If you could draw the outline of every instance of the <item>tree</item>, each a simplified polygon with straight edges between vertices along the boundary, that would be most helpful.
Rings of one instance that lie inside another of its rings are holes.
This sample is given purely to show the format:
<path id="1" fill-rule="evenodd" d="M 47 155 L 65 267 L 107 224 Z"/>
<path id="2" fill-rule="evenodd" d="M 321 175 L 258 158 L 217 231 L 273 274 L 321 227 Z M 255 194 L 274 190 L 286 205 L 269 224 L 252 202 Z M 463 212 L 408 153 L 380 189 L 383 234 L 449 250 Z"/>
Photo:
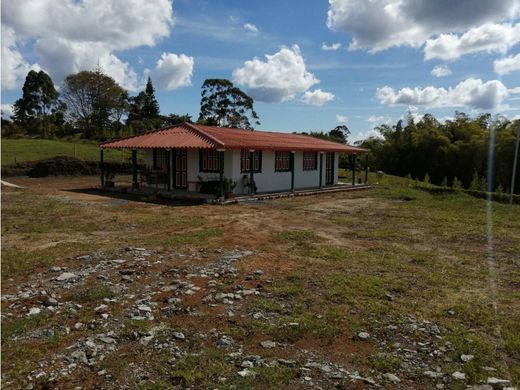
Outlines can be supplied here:
<path id="1" fill-rule="evenodd" d="M 260 124 L 257 114 L 254 110 L 252 98 L 235 86 L 229 80 L 223 79 L 206 79 L 202 86 L 200 109 L 198 123 L 226 127 L 235 127 L 253 130 L 251 122 L 255 125 Z"/>
<path id="2" fill-rule="evenodd" d="M 162 126 L 166 127 L 170 126 L 174 126 L 185 122 L 189 123 L 193 123 L 191 116 L 188 114 L 182 115 L 172 114 L 167 115 L 169 116 L 164 116 L 163 119 Z"/>
<path id="3" fill-rule="evenodd" d="M 102 137 L 104 133 L 112 127 L 113 123 L 122 117 L 125 109 L 126 101 L 125 97 L 126 91 L 116 83 L 114 79 L 107 75 L 103 74 L 99 67 L 94 71 L 82 71 L 76 74 L 69 75 L 65 80 L 64 85 L 63 95 L 68 107 L 68 114 L 69 118 L 76 127 L 84 132 L 84 136 L 88 138 L 97 138 Z"/>
<path id="4" fill-rule="evenodd" d="M 155 97 L 154 93 L 155 91 L 150 76 L 148 78 L 144 94 L 143 109 L 142 113 L 144 118 L 151 118 L 149 119 L 159 118 L 160 114 L 160 110 L 159 105 Z"/>
<path id="5" fill-rule="evenodd" d="M 163 118 L 161 118 L 159 105 L 154 94 L 155 91 L 150 77 L 148 77 L 147 83 L 144 91 L 142 91 L 136 96 L 129 99 L 129 112 L 126 124 L 134 128 L 134 133 L 138 134 L 152 129 L 161 127 Z"/>
<path id="6" fill-rule="evenodd" d="M 348 135 L 351 133 L 349 129 L 346 125 L 339 125 L 332 129 L 329 133 L 329 135 L 334 138 L 337 138 L 340 142 L 345 143 L 349 142 L 348 141 Z"/>
<path id="7" fill-rule="evenodd" d="M 59 100 L 59 96 L 49 75 L 43 71 L 38 72 L 31 70 L 27 75 L 22 89 L 23 93 L 21 98 L 16 101 L 14 105 L 14 121 L 25 128 L 30 133 L 35 132 L 43 136 L 52 136 L 63 123 L 63 111 L 65 108 L 64 104 Z"/>

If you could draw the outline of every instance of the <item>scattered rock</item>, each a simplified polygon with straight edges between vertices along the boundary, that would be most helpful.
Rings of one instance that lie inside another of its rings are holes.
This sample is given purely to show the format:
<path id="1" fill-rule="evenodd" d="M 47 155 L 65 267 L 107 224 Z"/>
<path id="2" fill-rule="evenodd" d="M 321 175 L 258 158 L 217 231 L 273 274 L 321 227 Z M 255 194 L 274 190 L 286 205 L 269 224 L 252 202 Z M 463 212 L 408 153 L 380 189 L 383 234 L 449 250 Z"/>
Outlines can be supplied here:
<path id="1" fill-rule="evenodd" d="M 71 358 L 72 362 L 81 363 L 88 365 L 88 360 L 84 351 L 80 350 L 75 350 L 70 356 L 70 360 Z"/>
<path id="2" fill-rule="evenodd" d="M 366 332 L 359 332 L 357 335 L 358 339 L 363 340 L 368 340 L 370 338 L 370 334 Z"/>
<path id="3" fill-rule="evenodd" d="M 501 379 L 494 377 L 489 377 L 486 382 L 487 384 L 492 386 L 494 390 L 495 389 L 501 389 L 510 385 L 510 381 L 506 379 Z"/>
<path id="4" fill-rule="evenodd" d="M 28 313 L 27 315 L 29 316 L 36 315 L 41 313 L 41 309 L 36 307 L 31 307 L 33 308 L 30 308 Z"/>
<path id="5" fill-rule="evenodd" d="M 432 379 L 436 379 L 441 378 L 445 375 L 444 374 L 440 372 L 430 371 L 425 371 L 423 374 L 428 377 Z"/>
<path id="6" fill-rule="evenodd" d="M 73 281 L 79 278 L 79 276 L 73 273 L 67 272 L 63 272 L 63 273 L 59 275 L 56 279 L 58 281 L 62 282 L 66 282 Z"/>
<path id="7" fill-rule="evenodd" d="M 45 303 L 45 306 L 58 306 L 58 302 L 55 298 L 49 297 Z"/>
<path id="8" fill-rule="evenodd" d="M 277 343 L 272 341 L 263 341 L 259 344 L 264 348 L 268 349 L 275 348 L 277 345 Z"/>
<path id="9" fill-rule="evenodd" d="M 457 371 L 456 371 L 451 374 L 452 378 L 456 380 L 466 380 L 466 375 L 464 373 Z"/>
<path id="10" fill-rule="evenodd" d="M 460 356 L 460 360 L 463 362 L 468 362 L 474 359 L 474 355 L 467 355 L 463 354 Z"/>
<path id="11" fill-rule="evenodd" d="M 173 332 L 173 336 L 177 339 L 180 340 L 185 340 L 185 335 L 181 332 Z"/>
<path id="12" fill-rule="evenodd" d="M 384 378 L 389 381 L 393 383 L 400 383 L 400 379 L 394 374 L 390 373 L 385 373 L 384 375 L 383 373 L 383 378 Z"/>
<path id="13" fill-rule="evenodd" d="M 246 368 L 246 369 L 239 371 L 237 374 L 242 377 L 254 376 L 255 374 L 254 372 Z"/>

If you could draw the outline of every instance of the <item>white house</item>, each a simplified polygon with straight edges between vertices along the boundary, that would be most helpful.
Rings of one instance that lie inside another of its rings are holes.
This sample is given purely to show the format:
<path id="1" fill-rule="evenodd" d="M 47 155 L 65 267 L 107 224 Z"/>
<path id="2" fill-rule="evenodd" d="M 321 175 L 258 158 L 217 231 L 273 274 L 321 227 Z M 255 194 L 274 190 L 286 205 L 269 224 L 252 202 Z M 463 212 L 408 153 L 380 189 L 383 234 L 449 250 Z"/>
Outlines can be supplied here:
<path id="1" fill-rule="evenodd" d="M 369 153 L 365 149 L 320 139 L 306 135 L 205 126 L 187 123 L 176 126 L 152 131 L 145 134 L 122 139 L 100 145 L 102 157 L 104 149 L 132 149 L 134 162 L 133 179 L 133 186 L 137 187 L 145 185 L 160 186 L 168 191 L 181 191 L 211 193 L 221 197 L 231 193 L 239 195 L 244 194 L 293 191 L 301 189 L 319 188 L 338 185 L 338 169 L 339 153 L 346 153 L 356 155 Z M 146 171 L 138 177 L 136 158 L 136 150 L 145 150 Z"/>

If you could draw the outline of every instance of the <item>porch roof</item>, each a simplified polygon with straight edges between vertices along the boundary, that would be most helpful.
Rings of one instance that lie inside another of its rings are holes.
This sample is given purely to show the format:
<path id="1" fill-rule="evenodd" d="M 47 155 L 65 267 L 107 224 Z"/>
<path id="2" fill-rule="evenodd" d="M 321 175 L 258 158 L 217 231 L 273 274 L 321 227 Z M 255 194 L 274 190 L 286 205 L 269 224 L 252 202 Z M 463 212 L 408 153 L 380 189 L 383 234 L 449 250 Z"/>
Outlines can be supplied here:
<path id="1" fill-rule="evenodd" d="M 112 148 L 145 149 L 154 148 L 169 149 L 178 148 L 211 149 L 239 149 L 285 151 L 307 151 L 340 152 L 355 154 L 368 153 L 367 149 L 355 147 L 348 145 L 320 139 L 307 135 L 262 131 L 253 131 L 241 129 L 215 127 L 184 123 L 177 126 L 152 131 L 145 134 L 126 138 L 99 145 L 103 148 Z"/>

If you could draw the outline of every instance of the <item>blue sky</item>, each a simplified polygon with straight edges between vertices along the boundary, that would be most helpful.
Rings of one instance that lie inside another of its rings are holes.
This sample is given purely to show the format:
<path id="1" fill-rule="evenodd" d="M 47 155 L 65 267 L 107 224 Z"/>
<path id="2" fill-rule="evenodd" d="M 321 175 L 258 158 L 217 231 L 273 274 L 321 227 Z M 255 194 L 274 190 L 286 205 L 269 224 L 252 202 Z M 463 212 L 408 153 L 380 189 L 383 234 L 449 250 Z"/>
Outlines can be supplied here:
<path id="1" fill-rule="evenodd" d="M 67 74 L 95 67 L 98 60 L 104 70 L 134 94 L 141 90 L 147 74 L 152 76 L 162 113 L 190 114 L 195 120 L 198 116 L 201 85 L 206 78 L 228 78 L 255 98 L 255 107 L 261 121 L 260 129 L 286 131 L 329 130 L 339 124 L 348 124 L 354 140 L 370 135 L 373 127 L 382 123 L 394 123 L 410 109 L 416 116 L 431 113 L 440 118 L 450 118 L 456 110 L 474 114 L 481 112 L 500 113 L 514 119 L 520 115 L 520 6 L 516 0 L 460 0 L 456 1 L 400 0 L 261 1 L 146 0 L 118 1 L 28 0 L 24 2 L 4 0 L 2 6 L 2 107 L 5 111 L 20 95 L 24 77 L 29 69 L 42 69 L 49 72 L 58 86 Z"/>

